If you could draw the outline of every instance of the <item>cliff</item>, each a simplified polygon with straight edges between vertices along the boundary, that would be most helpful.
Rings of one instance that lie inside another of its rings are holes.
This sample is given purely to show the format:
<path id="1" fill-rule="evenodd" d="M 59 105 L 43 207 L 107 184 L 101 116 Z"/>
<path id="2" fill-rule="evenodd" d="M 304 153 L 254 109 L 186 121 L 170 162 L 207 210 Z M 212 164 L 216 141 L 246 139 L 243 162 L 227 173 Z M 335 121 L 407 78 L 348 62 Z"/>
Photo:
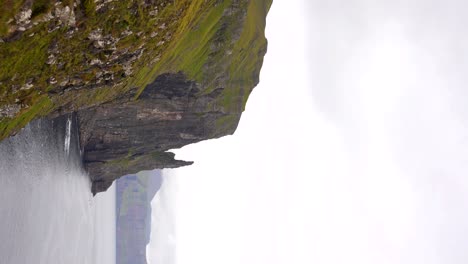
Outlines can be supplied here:
<path id="1" fill-rule="evenodd" d="M 143 0 L 123 1 L 101 0 L 26 0 L 20 1 L 0 0 L 0 139 L 13 135 L 31 120 L 38 118 L 55 118 L 75 112 L 79 123 L 79 131 L 84 164 L 93 182 L 92 193 L 106 190 L 114 180 L 124 175 L 156 168 L 172 168 L 192 164 L 188 162 L 175 160 L 173 154 L 166 151 L 206 139 L 215 138 L 234 133 L 250 92 L 256 86 L 267 45 L 264 33 L 266 15 L 272 0 Z"/>
<path id="2" fill-rule="evenodd" d="M 146 247 L 150 240 L 151 226 L 151 201 L 160 187 L 162 182 L 162 178 L 161 171 L 157 170 L 155 171 L 140 173 L 137 175 L 131 175 L 118 179 L 116 183 L 117 192 L 116 193 L 116 248 L 116 264 L 126 264 L 128 263 L 137 264 L 146 263 Z"/>

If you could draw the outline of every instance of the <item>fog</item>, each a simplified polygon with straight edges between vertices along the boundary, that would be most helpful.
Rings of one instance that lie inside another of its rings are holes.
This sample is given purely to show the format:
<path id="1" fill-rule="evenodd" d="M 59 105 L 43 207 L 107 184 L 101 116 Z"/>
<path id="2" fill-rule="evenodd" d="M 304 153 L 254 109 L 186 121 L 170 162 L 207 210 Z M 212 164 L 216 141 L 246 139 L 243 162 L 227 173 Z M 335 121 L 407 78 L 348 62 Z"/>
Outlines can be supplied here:
<path id="1" fill-rule="evenodd" d="M 468 242 L 468 178 L 468 112 L 466 83 L 468 66 L 465 3 L 461 1 L 275 1 L 267 21 L 269 48 L 262 71 L 260 84 L 253 92 L 235 136 L 184 147 L 176 154 L 180 158 L 197 161 L 194 166 L 170 171 L 173 187 L 162 187 L 174 197 L 164 206 L 173 210 L 176 218 L 171 234 L 176 258 L 165 263 L 286 263 L 366 263 L 451 264 L 466 263 Z M 152 242 L 148 249 L 155 257 L 164 250 Z M 154 233 L 152 239 L 166 240 L 168 235 Z M 156 208 L 154 217 L 161 217 Z"/>

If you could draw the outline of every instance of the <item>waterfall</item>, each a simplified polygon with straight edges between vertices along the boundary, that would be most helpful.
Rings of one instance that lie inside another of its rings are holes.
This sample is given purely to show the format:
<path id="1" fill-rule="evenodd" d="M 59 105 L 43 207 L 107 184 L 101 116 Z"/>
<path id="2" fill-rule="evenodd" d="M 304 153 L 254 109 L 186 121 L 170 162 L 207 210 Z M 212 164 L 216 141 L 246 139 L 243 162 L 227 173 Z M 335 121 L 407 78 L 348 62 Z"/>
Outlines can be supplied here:
<path id="1" fill-rule="evenodd" d="M 71 138 L 71 131 L 72 121 L 71 116 L 69 116 L 66 123 L 66 128 L 64 144 L 64 150 L 67 156 L 69 155 L 70 144 Z"/>

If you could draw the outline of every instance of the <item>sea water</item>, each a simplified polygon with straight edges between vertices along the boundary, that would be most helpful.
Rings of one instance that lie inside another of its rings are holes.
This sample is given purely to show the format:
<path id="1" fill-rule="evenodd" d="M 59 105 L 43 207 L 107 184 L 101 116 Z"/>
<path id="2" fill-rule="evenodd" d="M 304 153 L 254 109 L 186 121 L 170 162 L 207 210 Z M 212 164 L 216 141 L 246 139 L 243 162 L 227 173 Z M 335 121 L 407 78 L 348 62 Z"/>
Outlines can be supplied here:
<path id="1" fill-rule="evenodd" d="M 76 122 L 71 115 L 54 121 L 46 120 L 37 120 L 28 125 L 17 135 L 0 143 L 0 263 L 4 264 L 55 263 L 60 264 L 115 263 L 115 189 L 113 185 L 107 192 L 93 197 L 90 189 L 91 183 L 82 166 Z"/>

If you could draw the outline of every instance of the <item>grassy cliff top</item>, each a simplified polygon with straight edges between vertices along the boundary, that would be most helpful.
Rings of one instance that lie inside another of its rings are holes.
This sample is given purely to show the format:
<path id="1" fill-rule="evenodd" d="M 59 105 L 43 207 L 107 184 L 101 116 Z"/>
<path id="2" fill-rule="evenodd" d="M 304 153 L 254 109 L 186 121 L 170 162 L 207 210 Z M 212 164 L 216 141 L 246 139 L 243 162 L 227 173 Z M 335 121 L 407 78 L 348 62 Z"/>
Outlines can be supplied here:
<path id="1" fill-rule="evenodd" d="M 265 19 L 272 0 L 139 0 L 127 1 L 105 0 L 0 0 L 0 140 L 15 133 L 33 119 L 44 116 L 62 114 L 110 102 L 132 90 L 137 90 L 133 100 L 138 100 L 138 95 L 161 74 L 171 72 L 183 72 L 188 78 L 197 82 L 203 88 L 200 93 L 207 94 L 219 89 L 221 95 L 215 103 L 206 107 L 230 112 L 241 112 L 253 87 L 257 84 L 267 42 L 264 36 Z M 221 120 L 219 126 L 224 122 L 232 122 L 229 120 Z"/>

